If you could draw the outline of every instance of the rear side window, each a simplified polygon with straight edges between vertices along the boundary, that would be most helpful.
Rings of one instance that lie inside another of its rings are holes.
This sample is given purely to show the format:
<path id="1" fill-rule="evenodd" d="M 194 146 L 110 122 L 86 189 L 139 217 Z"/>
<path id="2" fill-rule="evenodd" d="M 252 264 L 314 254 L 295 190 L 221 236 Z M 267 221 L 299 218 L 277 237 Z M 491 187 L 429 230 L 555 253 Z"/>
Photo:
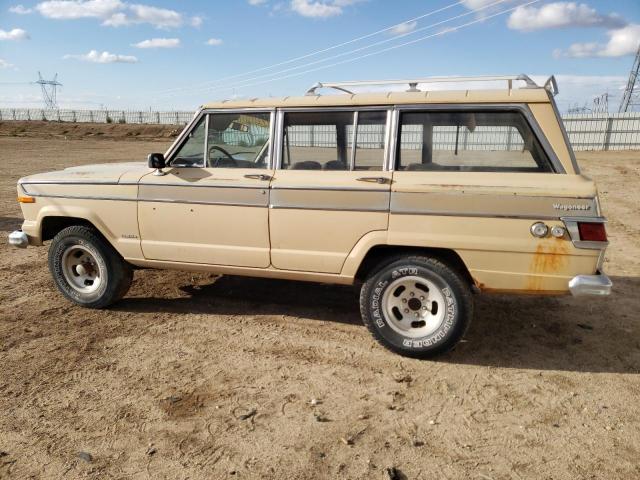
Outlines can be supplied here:
<path id="1" fill-rule="evenodd" d="M 320 111 L 316 112 L 285 112 L 282 151 L 282 169 L 301 170 L 320 170 L 331 171 L 368 170 L 379 171 L 384 169 L 386 126 L 387 111 Z"/>
<path id="2" fill-rule="evenodd" d="M 510 111 L 480 112 L 449 112 L 445 111 L 431 112 L 411 112 L 400 113 L 400 130 L 396 168 L 400 170 L 433 171 L 510 172 L 553 172 L 549 160 L 522 113 Z"/>

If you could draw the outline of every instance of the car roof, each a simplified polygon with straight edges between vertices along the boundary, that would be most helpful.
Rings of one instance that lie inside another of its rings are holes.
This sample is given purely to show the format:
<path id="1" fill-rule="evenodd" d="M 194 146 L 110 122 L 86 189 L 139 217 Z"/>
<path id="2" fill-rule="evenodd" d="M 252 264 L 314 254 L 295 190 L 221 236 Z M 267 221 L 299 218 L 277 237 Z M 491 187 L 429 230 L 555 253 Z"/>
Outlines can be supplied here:
<path id="1" fill-rule="evenodd" d="M 314 95 L 277 97 L 226 100 L 203 104 L 202 109 L 270 108 L 365 106 L 385 106 L 409 104 L 452 104 L 485 103 L 489 104 L 526 103 L 550 103 L 549 92 L 543 88 L 516 88 L 514 89 L 477 90 L 438 90 L 415 92 L 373 92 L 348 94 Z"/>

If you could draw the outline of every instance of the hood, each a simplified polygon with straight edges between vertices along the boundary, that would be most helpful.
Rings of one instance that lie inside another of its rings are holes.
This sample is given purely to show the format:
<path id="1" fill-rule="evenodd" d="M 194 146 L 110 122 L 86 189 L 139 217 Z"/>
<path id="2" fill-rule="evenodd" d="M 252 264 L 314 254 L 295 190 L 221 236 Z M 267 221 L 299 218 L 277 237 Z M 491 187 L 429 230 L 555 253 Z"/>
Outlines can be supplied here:
<path id="1" fill-rule="evenodd" d="M 126 163 L 119 163 L 97 164 L 72 167 L 61 170 L 37 174 L 21 178 L 20 182 L 72 183 L 81 182 L 112 182 L 116 183 L 120 181 L 125 174 L 127 174 L 127 181 L 137 180 L 145 174 L 150 172 L 146 162 L 128 162 Z"/>

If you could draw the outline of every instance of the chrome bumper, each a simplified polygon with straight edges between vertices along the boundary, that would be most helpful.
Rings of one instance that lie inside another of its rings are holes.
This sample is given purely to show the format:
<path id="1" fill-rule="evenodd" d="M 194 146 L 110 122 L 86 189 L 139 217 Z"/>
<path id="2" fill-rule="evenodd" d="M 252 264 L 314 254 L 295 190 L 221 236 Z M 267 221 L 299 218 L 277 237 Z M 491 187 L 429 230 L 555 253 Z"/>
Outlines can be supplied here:
<path id="1" fill-rule="evenodd" d="M 608 276 L 603 273 L 600 273 L 596 275 L 579 275 L 573 278 L 569 282 L 569 289 L 572 295 L 576 296 L 594 295 L 603 296 L 611 294 L 612 283 Z"/>
<path id="2" fill-rule="evenodd" d="M 13 246 L 19 248 L 25 248 L 29 245 L 28 236 L 24 232 L 20 231 L 15 231 L 10 233 L 8 239 L 8 243 Z"/>

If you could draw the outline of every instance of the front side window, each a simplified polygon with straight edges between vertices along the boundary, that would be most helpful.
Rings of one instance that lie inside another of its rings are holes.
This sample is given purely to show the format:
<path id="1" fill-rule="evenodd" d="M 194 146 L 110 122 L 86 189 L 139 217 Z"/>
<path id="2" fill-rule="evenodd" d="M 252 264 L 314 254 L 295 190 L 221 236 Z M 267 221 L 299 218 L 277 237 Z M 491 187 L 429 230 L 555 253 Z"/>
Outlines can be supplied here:
<path id="1" fill-rule="evenodd" d="M 243 113 L 217 113 L 209 114 L 207 141 L 207 166 L 211 168 L 268 168 L 268 145 L 270 133 L 270 113 L 261 113 L 245 112 Z"/>
<path id="2" fill-rule="evenodd" d="M 484 112 L 448 112 L 444 111 L 432 112 L 401 112 L 397 166 L 397 170 L 438 171 L 507 172 L 553 172 L 549 160 L 525 118 L 520 112 L 508 111 Z"/>
<path id="3" fill-rule="evenodd" d="M 302 170 L 348 171 L 353 170 L 383 170 L 387 111 L 319 111 L 317 112 L 285 112 L 282 152 L 282 169 Z"/>
<path id="4" fill-rule="evenodd" d="M 270 114 L 266 113 L 243 112 L 244 113 L 215 113 L 204 115 L 188 135 L 186 140 L 178 150 L 171 164 L 176 167 L 239 168 L 268 168 L 269 158 Z"/>

